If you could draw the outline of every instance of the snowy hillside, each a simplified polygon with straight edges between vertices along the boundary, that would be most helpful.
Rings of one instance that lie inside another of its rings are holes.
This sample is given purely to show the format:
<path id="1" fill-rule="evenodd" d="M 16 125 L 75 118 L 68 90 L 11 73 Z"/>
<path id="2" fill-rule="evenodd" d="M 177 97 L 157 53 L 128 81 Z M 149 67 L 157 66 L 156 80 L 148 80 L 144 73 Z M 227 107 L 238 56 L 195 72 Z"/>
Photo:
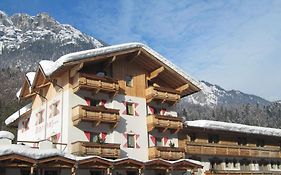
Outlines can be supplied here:
<path id="1" fill-rule="evenodd" d="M 201 91 L 197 93 L 187 97 L 183 99 L 183 103 L 187 103 L 196 104 L 203 106 L 209 106 L 214 107 L 220 105 L 228 106 L 230 105 L 232 106 L 244 104 L 257 104 L 263 105 L 265 106 L 270 104 L 270 102 L 260 97 L 254 95 L 246 94 L 242 92 L 236 90 L 232 90 L 228 91 L 224 89 L 217 85 L 214 85 L 204 81 L 200 81 L 200 85 Z"/>
<path id="2" fill-rule="evenodd" d="M 30 16 L 26 14 L 17 14 L 10 16 L 0 10 L 0 67 L 9 67 L 14 66 L 22 68 L 25 70 L 33 69 L 31 68 L 42 59 L 48 59 L 55 60 L 65 54 L 82 50 L 102 47 L 104 44 L 100 41 L 83 33 L 71 26 L 66 24 L 61 24 L 45 13 L 38 14 L 37 16 Z"/>

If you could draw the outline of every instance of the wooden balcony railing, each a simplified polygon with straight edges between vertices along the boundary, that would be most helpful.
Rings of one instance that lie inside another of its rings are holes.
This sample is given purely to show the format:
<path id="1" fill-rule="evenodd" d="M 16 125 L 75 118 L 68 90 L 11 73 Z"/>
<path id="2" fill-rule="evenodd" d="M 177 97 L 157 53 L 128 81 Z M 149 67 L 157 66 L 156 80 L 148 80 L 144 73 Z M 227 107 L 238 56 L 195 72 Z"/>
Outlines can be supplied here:
<path id="1" fill-rule="evenodd" d="M 82 156 L 89 155 L 93 155 L 102 157 L 107 158 L 112 158 L 117 159 L 115 158 L 120 158 L 120 144 L 106 143 L 101 144 L 93 142 L 88 142 L 79 141 L 72 143 L 71 152 L 73 154 Z"/>
<path id="2" fill-rule="evenodd" d="M 153 159 L 160 158 L 168 160 L 176 160 L 181 159 L 185 157 L 185 152 L 184 148 L 180 148 L 176 147 L 173 148 L 169 147 L 150 147 L 149 150 L 149 159 Z"/>
<path id="3" fill-rule="evenodd" d="M 166 116 L 162 115 L 150 114 L 152 115 L 147 116 L 147 124 L 148 132 L 152 131 L 155 128 L 164 130 L 162 131 L 164 132 L 169 129 L 170 130 L 174 131 L 176 133 L 183 128 L 182 118 L 170 116 Z"/>
<path id="4" fill-rule="evenodd" d="M 266 171 L 227 171 L 216 170 L 212 171 L 207 171 L 206 170 L 205 175 L 280 175 L 280 172 Z"/>
<path id="5" fill-rule="evenodd" d="M 78 105 L 72 108 L 72 120 L 74 125 L 78 125 L 81 121 L 91 122 L 95 123 L 97 127 L 100 123 L 106 123 L 111 124 L 114 129 L 117 125 L 120 119 L 119 112 L 119 110 L 106 108 L 104 107 L 88 106 L 82 105 Z"/>
<path id="6" fill-rule="evenodd" d="M 209 144 L 201 143 L 197 143 L 187 142 L 186 150 L 187 154 L 198 155 L 208 155 L 215 156 L 213 155 L 224 156 L 229 156 L 250 157 L 271 158 L 279 158 L 281 157 L 281 153 L 279 148 L 256 147 L 244 146 L 227 145 L 215 144 L 207 143 Z"/>
<path id="7" fill-rule="evenodd" d="M 175 103 L 181 98 L 180 93 L 179 91 L 172 89 L 160 87 L 151 86 L 146 89 L 146 99 L 148 103 L 152 101 L 153 100 L 157 100 L 162 102 Z"/>
<path id="8" fill-rule="evenodd" d="M 92 74 L 88 74 L 80 73 L 75 76 L 73 84 L 73 89 L 75 93 L 81 89 L 87 89 L 95 92 L 96 93 L 100 92 L 110 93 L 114 95 L 118 93 L 119 89 L 119 86 L 118 81 L 109 77 L 102 77 Z"/>

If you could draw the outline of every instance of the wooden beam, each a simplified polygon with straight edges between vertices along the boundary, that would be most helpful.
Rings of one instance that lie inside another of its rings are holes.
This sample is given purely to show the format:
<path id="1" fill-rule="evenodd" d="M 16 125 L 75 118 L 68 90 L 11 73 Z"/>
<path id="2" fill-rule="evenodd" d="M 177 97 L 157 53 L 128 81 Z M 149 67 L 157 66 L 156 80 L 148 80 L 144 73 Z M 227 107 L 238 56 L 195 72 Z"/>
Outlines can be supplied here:
<path id="1" fill-rule="evenodd" d="M 181 92 L 181 93 L 189 88 L 189 84 L 184 84 L 186 85 L 183 85 L 176 89 L 176 90 Z"/>
<path id="2" fill-rule="evenodd" d="M 137 57 L 138 57 L 141 53 L 140 49 L 135 56 L 130 60 L 130 64 L 134 62 Z"/>
<path id="3" fill-rule="evenodd" d="M 81 63 L 73 67 L 70 71 L 70 78 L 74 77 L 78 71 L 82 69 L 84 65 L 84 63 Z"/>
<path id="4" fill-rule="evenodd" d="M 164 71 L 165 69 L 162 65 L 161 67 L 151 72 L 148 78 L 148 80 L 151 80 L 157 77 L 160 73 Z"/>
<path id="5" fill-rule="evenodd" d="M 114 56 L 108 61 L 104 64 L 104 68 L 107 68 L 108 67 L 116 60 L 117 56 L 116 55 Z"/>

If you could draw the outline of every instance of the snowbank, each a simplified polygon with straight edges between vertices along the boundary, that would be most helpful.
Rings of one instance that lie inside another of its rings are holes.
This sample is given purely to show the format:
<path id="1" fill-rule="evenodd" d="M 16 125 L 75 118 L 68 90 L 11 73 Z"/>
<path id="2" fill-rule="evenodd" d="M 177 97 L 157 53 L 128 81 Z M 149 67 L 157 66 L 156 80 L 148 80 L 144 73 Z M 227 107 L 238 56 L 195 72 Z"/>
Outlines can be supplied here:
<path id="1" fill-rule="evenodd" d="M 264 127 L 253 126 L 241 124 L 233 123 L 229 123 L 217 121 L 205 120 L 197 120 L 193 121 L 186 121 L 185 123 L 187 126 L 194 127 L 204 128 L 209 129 L 220 130 L 238 132 L 242 133 L 257 134 L 264 135 L 281 137 L 281 129 L 279 129 Z"/>
<path id="2" fill-rule="evenodd" d="M 6 131 L 0 131 L 0 139 L 4 139 L 2 138 L 13 140 L 14 138 L 14 134 L 10 132 Z"/>
<path id="3" fill-rule="evenodd" d="M 5 122 L 6 125 L 8 125 L 12 123 L 16 120 L 22 115 L 27 112 L 31 110 L 31 108 L 32 104 L 30 104 L 32 103 L 28 104 L 19 110 L 17 111 L 6 119 Z"/>

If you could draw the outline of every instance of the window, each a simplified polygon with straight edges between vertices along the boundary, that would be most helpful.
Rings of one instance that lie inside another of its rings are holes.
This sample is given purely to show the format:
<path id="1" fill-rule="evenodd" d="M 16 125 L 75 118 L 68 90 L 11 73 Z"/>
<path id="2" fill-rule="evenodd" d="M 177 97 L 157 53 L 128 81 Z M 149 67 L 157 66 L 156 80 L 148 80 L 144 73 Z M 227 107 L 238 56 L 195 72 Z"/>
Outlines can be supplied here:
<path id="1" fill-rule="evenodd" d="M 256 146 L 259 147 L 264 147 L 265 145 L 265 144 L 264 140 L 260 139 L 257 139 Z"/>
<path id="2" fill-rule="evenodd" d="M 155 139 L 155 146 L 163 146 L 162 139 L 163 138 L 157 137 Z"/>
<path id="3" fill-rule="evenodd" d="M 225 161 L 225 166 L 226 168 L 230 168 L 231 167 L 231 163 L 227 158 Z"/>
<path id="4" fill-rule="evenodd" d="M 0 175 L 5 175 L 5 168 L 1 167 L 0 168 Z"/>
<path id="5" fill-rule="evenodd" d="M 133 134 L 127 134 L 127 144 L 128 148 L 135 148 L 135 135 Z"/>
<path id="6" fill-rule="evenodd" d="M 45 170 L 44 175 L 58 175 L 59 174 L 57 170 Z"/>
<path id="7" fill-rule="evenodd" d="M 236 159 L 234 159 L 233 162 L 233 168 L 238 168 L 238 163 Z"/>
<path id="8" fill-rule="evenodd" d="M 241 146 L 246 146 L 247 144 L 247 138 L 245 137 L 238 137 L 237 140 L 237 144 Z"/>
<path id="9" fill-rule="evenodd" d="M 51 118 L 59 114 L 58 106 L 59 102 L 60 101 L 58 101 L 54 103 L 50 106 L 51 112 L 51 114 L 50 114 L 49 118 Z"/>
<path id="10" fill-rule="evenodd" d="M 104 175 L 103 171 L 99 171 L 95 170 L 96 171 L 90 171 L 90 175 Z"/>
<path id="11" fill-rule="evenodd" d="M 128 75 L 125 77 L 126 86 L 128 87 L 132 87 L 133 85 L 133 77 Z"/>
<path id="12" fill-rule="evenodd" d="M 44 110 L 40 111 L 37 113 L 36 114 L 36 124 L 41 124 L 43 121 L 44 123 L 43 114 L 44 111 L 42 111 Z"/>
<path id="13" fill-rule="evenodd" d="M 127 171 L 126 174 L 129 175 L 136 175 L 139 174 L 135 171 Z"/>
<path id="14" fill-rule="evenodd" d="M 192 133 L 188 136 L 190 136 L 190 140 L 191 142 L 195 142 L 196 140 L 196 134 L 194 133 Z"/>
<path id="15" fill-rule="evenodd" d="M 208 136 L 208 142 L 211 143 L 219 143 L 219 135 L 213 134 L 209 135 Z"/>
<path id="16" fill-rule="evenodd" d="M 26 169 L 22 169 L 21 171 L 21 175 L 30 175 L 30 170 Z"/>
<path id="17" fill-rule="evenodd" d="M 30 118 L 27 118 L 23 120 L 22 123 L 23 127 L 22 125 L 22 132 L 27 131 L 29 128 L 28 124 L 29 126 L 29 122 Z"/>
<path id="18" fill-rule="evenodd" d="M 101 101 L 95 99 L 89 98 L 85 98 L 86 102 L 88 106 L 99 106 L 99 102 Z"/>
<path id="19" fill-rule="evenodd" d="M 98 143 L 99 139 L 99 133 L 95 133 L 91 132 L 90 135 L 90 142 L 93 142 Z"/>
<path id="20" fill-rule="evenodd" d="M 126 102 L 126 114 L 129 115 L 134 115 L 134 104 L 132 103 Z"/>

